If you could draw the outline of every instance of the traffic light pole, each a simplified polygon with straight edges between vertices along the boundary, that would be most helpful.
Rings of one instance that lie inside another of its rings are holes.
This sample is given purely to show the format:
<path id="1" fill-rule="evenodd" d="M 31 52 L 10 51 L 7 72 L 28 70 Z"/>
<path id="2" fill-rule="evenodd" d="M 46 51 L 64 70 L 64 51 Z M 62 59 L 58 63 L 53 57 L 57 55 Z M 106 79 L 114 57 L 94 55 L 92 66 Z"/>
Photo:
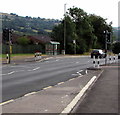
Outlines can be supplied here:
<path id="1" fill-rule="evenodd" d="M 9 58 L 8 62 L 10 65 L 11 59 L 11 50 L 10 52 L 11 48 L 11 41 L 10 36 L 11 38 L 10 33 L 10 29 L 9 32 L 9 56 L 8 60 Z"/>
<path id="2" fill-rule="evenodd" d="M 107 63 L 107 35 L 108 31 L 106 29 L 105 34 L 105 55 L 106 53 L 105 62 L 105 66 Z"/>

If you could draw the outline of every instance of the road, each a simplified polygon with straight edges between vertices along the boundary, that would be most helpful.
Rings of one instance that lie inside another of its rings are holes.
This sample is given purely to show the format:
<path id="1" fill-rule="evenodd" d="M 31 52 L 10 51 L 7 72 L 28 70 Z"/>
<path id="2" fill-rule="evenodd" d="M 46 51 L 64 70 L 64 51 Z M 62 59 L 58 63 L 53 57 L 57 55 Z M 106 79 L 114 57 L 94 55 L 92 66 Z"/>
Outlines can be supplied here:
<path id="1" fill-rule="evenodd" d="M 53 57 L 49 59 L 42 62 L 37 61 L 37 62 L 26 63 L 17 65 L 3 65 L 2 68 L 2 100 L 3 102 L 8 100 L 17 98 L 31 92 L 36 91 L 42 90 L 45 87 L 57 84 L 57 83 L 65 81 L 71 78 L 76 77 L 85 69 L 88 67 L 89 67 L 93 66 L 92 61 L 93 63 L 93 59 L 92 59 L 88 56 L 75 56 L 77 57 L 72 56 L 70 57 Z M 101 59 L 101 62 L 104 62 L 104 59 Z"/>

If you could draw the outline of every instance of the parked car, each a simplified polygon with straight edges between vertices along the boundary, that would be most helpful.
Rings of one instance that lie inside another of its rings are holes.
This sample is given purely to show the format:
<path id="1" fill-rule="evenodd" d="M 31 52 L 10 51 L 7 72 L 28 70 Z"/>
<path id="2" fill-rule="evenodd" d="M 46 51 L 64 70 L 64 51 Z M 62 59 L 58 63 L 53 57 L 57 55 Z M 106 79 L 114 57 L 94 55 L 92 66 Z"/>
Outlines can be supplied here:
<path id="1" fill-rule="evenodd" d="M 97 58 L 98 58 L 99 55 L 99 58 L 105 58 L 106 56 L 106 54 L 102 51 L 104 50 L 98 49 L 94 49 L 91 53 L 91 57 L 92 59 L 94 55 L 96 59 Z"/>
<path id="2" fill-rule="evenodd" d="M 118 59 L 120 59 L 120 52 L 118 55 Z"/>

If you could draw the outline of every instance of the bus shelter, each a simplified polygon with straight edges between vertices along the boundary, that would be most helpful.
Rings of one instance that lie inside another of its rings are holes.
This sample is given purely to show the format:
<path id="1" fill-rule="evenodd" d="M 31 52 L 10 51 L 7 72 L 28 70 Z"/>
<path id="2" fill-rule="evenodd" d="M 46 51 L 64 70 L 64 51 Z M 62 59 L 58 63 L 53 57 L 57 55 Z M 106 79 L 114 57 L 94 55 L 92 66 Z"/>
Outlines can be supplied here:
<path id="1" fill-rule="evenodd" d="M 46 54 L 49 55 L 58 55 L 60 52 L 60 43 L 59 42 L 51 41 L 50 42 L 46 44 Z"/>

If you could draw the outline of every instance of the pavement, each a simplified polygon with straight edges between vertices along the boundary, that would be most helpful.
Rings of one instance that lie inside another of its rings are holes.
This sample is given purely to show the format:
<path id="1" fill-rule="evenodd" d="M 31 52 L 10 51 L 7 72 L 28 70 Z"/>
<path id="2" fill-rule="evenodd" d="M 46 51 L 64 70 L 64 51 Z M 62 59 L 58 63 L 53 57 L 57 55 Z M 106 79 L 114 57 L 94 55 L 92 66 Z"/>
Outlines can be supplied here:
<path id="1" fill-rule="evenodd" d="M 10 65 L 11 64 L 19 64 L 29 62 L 33 62 L 41 60 L 42 61 L 47 58 L 52 56 L 47 55 L 43 55 L 40 57 L 36 57 L 36 58 L 33 56 L 26 56 L 28 57 L 24 56 L 17 56 L 11 57 Z M 5 58 L 2 59 L 2 64 L 7 64 L 7 59 Z"/>
<path id="2" fill-rule="evenodd" d="M 101 67 L 105 70 L 104 71 L 100 77 L 89 92 L 87 94 L 83 101 L 78 103 L 72 112 L 73 113 L 79 114 L 82 115 L 82 113 L 86 113 L 86 115 L 90 115 L 88 113 L 94 114 L 99 113 L 105 114 L 105 115 L 109 113 L 111 115 L 118 115 L 118 112 L 120 115 L 119 97 L 118 93 L 119 87 L 119 75 L 118 77 L 120 70 L 120 62 L 119 64 L 115 63 L 104 66 Z"/>
<path id="3" fill-rule="evenodd" d="M 90 69 L 90 68 L 85 71 L 86 74 L 82 75 L 64 82 L 59 83 L 53 86 L 50 86 L 43 88 L 44 89 L 36 92 L 32 92 L 28 94 L 24 95 L 24 96 L 14 100 L 10 100 L 6 102 L 4 102 L 0 104 L 2 107 L 2 113 L 52 113 L 58 114 L 69 113 L 80 113 L 80 108 L 79 108 L 81 103 L 86 96 L 99 79 L 104 73 L 106 77 L 107 75 L 108 81 L 114 81 L 110 79 L 114 79 L 108 76 L 110 76 L 112 75 L 110 72 L 114 73 L 108 68 L 111 68 L 111 63 L 110 65 L 104 66 L 100 66 L 100 69 Z M 117 108 L 119 107 L 115 105 L 115 110 L 119 109 Z M 110 94 L 112 92 L 109 92 L 110 90 L 107 91 L 110 93 L 107 94 Z M 104 101 L 100 102 L 98 103 L 103 103 Z M 109 86 L 106 87 L 109 88 Z M 113 66 L 114 68 L 114 63 Z M 105 91 L 106 91 L 108 90 L 104 90 Z M 106 95 L 109 96 L 111 95 Z M 113 84 L 112 86 L 114 86 Z M 115 102 L 114 104 L 116 104 Z M 79 109 L 76 109 L 77 108 Z"/>

